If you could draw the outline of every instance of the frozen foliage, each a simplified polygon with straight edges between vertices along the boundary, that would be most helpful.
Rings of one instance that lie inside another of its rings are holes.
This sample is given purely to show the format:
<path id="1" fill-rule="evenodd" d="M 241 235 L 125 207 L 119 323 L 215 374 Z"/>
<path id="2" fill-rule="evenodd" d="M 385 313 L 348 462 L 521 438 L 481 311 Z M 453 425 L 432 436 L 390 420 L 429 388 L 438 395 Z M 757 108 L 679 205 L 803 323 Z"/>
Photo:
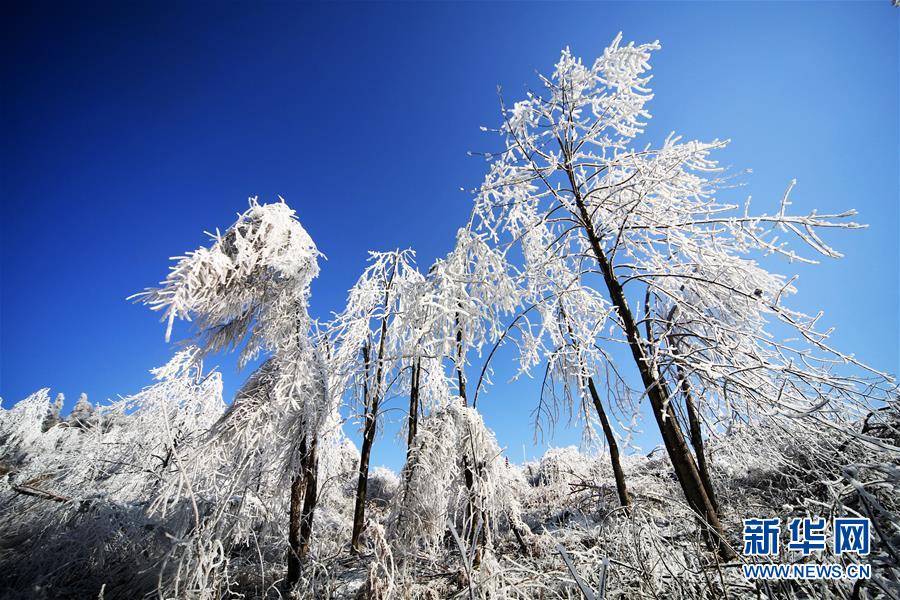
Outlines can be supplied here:
<path id="1" fill-rule="evenodd" d="M 375 251 L 335 318 L 320 324 L 308 315 L 310 284 L 319 272 L 317 247 L 286 203 L 251 204 L 224 233 L 214 233 L 209 244 L 178 258 L 163 283 L 134 297 L 162 314 L 169 340 L 179 319 L 193 323 L 183 346 L 139 393 L 95 407 L 83 393 L 69 415 L 60 415 L 64 398 L 44 388 L 0 413 L 0 598 L 219 598 L 378 599 L 770 598 L 835 600 L 900 597 L 900 410 L 894 380 L 830 346 L 819 319 L 789 308 L 795 280 L 764 270 L 758 258 L 772 253 L 793 260 L 840 256 L 818 235 L 821 229 L 853 229 L 852 213 L 793 215 L 787 193 L 771 214 L 719 199 L 725 181 L 711 155 L 725 143 L 685 141 L 673 134 L 659 147 L 634 148 L 649 116 L 649 59 L 659 44 L 625 45 L 618 36 L 600 58 L 587 65 L 566 49 L 541 89 L 503 111 L 498 134 L 503 150 L 489 155 L 489 171 L 452 249 L 421 273 L 412 250 Z M 873 520 L 872 552 L 866 557 L 797 556 L 784 550 L 773 562 L 865 561 L 873 567 L 871 580 L 765 582 L 744 580 L 738 553 L 744 517 L 863 516 Z M 535 463 L 511 465 L 476 407 L 480 391 L 491 384 L 491 361 L 502 344 L 515 346 L 520 376 L 538 376 L 542 385 L 534 403 L 535 426 L 547 435 L 564 415 L 585 429 L 583 448 L 553 448 Z M 370 454 L 384 421 L 394 417 L 405 425 L 407 460 L 400 474 L 369 466 Z M 203 370 L 203 359 L 219 351 L 237 351 L 241 366 L 260 359 L 234 398 L 223 399 L 221 375 Z M 664 445 L 647 456 L 617 450 L 644 418 L 647 403 Z M 344 416 L 363 430 L 360 450 L 344 436 Z M 805 253 L 786 245 L 784 234 L 799 240 Z M 478 359 L 478 380 L 468 375 Z"/>
<path id="2" fill-rule="evenodd" d="M 479 414 L 458 401 L 453 401 L 438 409 L 422 421 L 409 464 L 401 474 L 403 488 L 391 517 L 392 530 L 399 546 L 405 550 L 414 549 L 433 550 L 443 541 L 447 525 L 467 532 L 474 537 L 479 527 L 490 537 L 496 534 L 501 523 L 519 517 L 512 473 L 506 465 L 493 434 L 486 428 Z M 467 466 L 471 468 L 473 479 L 471 483 L 463 481 Z M 473 507 L 470 501 L 471 496 L 476 499 Z"/>
<path id="3" fill-rule="evenodd" d="M 162 555 L 170 545 L 169 523 L 163 525 L 147 512 L 159 484 L 174 473 L 175 448 L 190 447 L 224 411 L 219 373 L 203 375 L 196 368 L 184 369 L 179 355 L 166 367 L 155 371 L 158 382 L 133 396 L 94 409 L 89 417 L 89 428 L 70 414 L 65 421 L 42 433 L 42 422 L 48 411 L 56 410 L 45 388 L 7 411 L 0 411 L 0 463 L 4 477 L 2 505 L 6 508 L 0 520 L 2 575 L 0 589 L 31 590 L 34 597 L 95 597 L 105 583 L 109 597 L 127 597 L 128 590 L 148 592 L 154 589 Z"/>
<path id="4" fill-rule="evenodd" d="M 705 551 L 665 461 L 629 455 L 623 464 L 636 501 L 630 516 L 619 510 L 605 457 L 588 457 L 570 448 L 553 450 L 528 469 L 493 461 L 525 527 L 526 554 L 503 522 L 470 580 L 478 598 L 577 598 L 579 592 L 556 547 L 561 543 L 583 581 L 597 590 L 604 560 L 608 560 L 607 598 L 687 598 L 756 597 L 757 588 L 739 575 L 738 563 L 721 564 Z M 28 446 L 18 445 L 21 464 L 41 463 L 34 471 L 52 475 L 36 480 L 13 473 L 0 493 L 5 508 L 0 519 L 0 589 L 29 591 L 26 597 L 95 597 L 105 583 L 105 598 L 132 598 L 137 590 L 154 592 L 162 560 L 173 544 L 171 522 L 147 515 L 146 502 L 132 496 L 139 485 L 121 483 L 137 480 L 152 486 L 156 476 L 115 463 L 96 475 L 81 475 L 82 465 L 72 469 L 77 453 L 91 452 L 90 429 L 60 427 L 40 434 L 40 423 L 52 400 L 45 391 L 28 399 L 27 410 L 1 412 L 4 439 L 23 428 L 39 431 Z M 862 588 L 871 597 L 889 597 L 896 592 L 900 483 L 894 454 L 847 436 L 831 439 L 800 425 L 788 431 L 760 426 L 736 429 L 711 445 L 710 453 L 730 538 L 737 544 L 742 516 L 867 515 L 880 524 L 873 534 L 873 579 Z M 395 528 L 401 505 L 397 497 L 387 531 L 375 521 L 366 532 L 368 553 L 351 561 L 336 546 L 317 556 L 310 592 L 300 597 L 353 597 L 360 589 L 376 598 L 468 596 L 469 584 L 455 542 L 443 527 L 424 530 L 433 540 L 430 552 L 408 546 Z M 466 518 L 464 483 L 440 472 L 441 463 L 422 454 L 418 469 L 434 471 L 434 478 L 411 479 L 411 489 L 419 491 L 420 517 Z M 230 564 L 233 592 L 262 596 L 261 567 L 270 580 L 277 578 L 283 554 L 266 561 L 239 559 L 233 547 Z M 455 404 L 423 421 L 421 439 L 437 441 L 467 424 L 478 426 L 473 411 Z M 771 590 L 776 598 L 845 598 L 852 592 L 853 582 L 792 582 Z M 855 425 L 873 441 L 895 447 L 900 441 L 900 417 L 894 404 Z M 338 491 L 316 528 L 326 537 L 337 526 L 346 545 L 351 514 L 349 496 Z M 228 552 L 223 544 L 195 547 L 198 585 L 218 571 Z M 117 424 L 106 431 L 107 444 L 139 434 L 149 422 L 132 429 L 129 412 L 111 411 L 107 416 Z M 357 457 L 353 446 L 341 441 L 346 457 L 344 469 L 354 470 Z M 480 447 L 487 457 L 499 451 L 487 431 Z M 266 554 L 268 542 L 263 538 L 247 550 Z M 485 501 L 501 515 L 508 500 Z M 462 521 L 454 521 L 462 544 L 467 547 Z M 100 461 L 101 453 L 95 453 L 84 462 Z M 416 538 L 415 528 L 401 528 Z"/>
<path id="5" fill-rule="evenodd" d="M 179 461 L 179 478 L 170 480 L 153 507 L 164 515 L 173 510 L 192 515 L 192 527 L 172 557 L 174 565 L 164 576 L 167 593 L 179 596 L 200 588 L 202 595 L 221 594 L 230 588 L 230 548 L 259 542 L 259 537 L 281 537 L 288 528 L 286 553 L 294 566 L 308 549 L 316 504 L 320 437 L 328 438 L 327 424 L 335 428 L 333 402 L 324 360 L 311 334 L 312 323 L 307 312 L 310 282 L 317 276 L 319 251 L 285 202 L 260 206 L 253 197 L 248 208 L 224 234 L 216 234 L 210 247 L 199 248 L 179 260 L 161 286 L 136 296 L 143 302 L 164 313 L 169 338 L 175 317 L 195 320 L 197 351 L 189 360 L 196 361 L 205 354 L 241 346 L 241 365 L 265 351 L 270 357 L 249 379 L 229 408 L 202 443 Z M 324 461 L 331 460 L 338 445 L 325 443 L 321 448 Z M 280 521 L 290 524 L 277 531 L 272 526 Z M 289 576 L 296 579 L 296 568 Z"/>
<path id="6" fill-rule="evenodd" d="M 367 490 L 369 501 L 386 505 L 390 503 L 396 495 L 400 487 L 400 481 L 396 473 L 385 467 L 377 467 L 369 473 Z"/>
<path id="7" fill-rule="evenodd" d="M 59 407 L 50 403 L 48 387 L 33 394 L 16 404 L 11 409 L 0 412 L 0 423 L 2 423 L 2 440 L 4 451 L 4 455 L 8 457 L 21 450 L 32 446 L 38 441 L 42 439 L 41 433 L 46 430 L 44 423 L 51 414 L 58 414 Z"/>
<path id="8" fill-rule="evenodd" d="M 726 142 L 685 141 L 672 133 L 660 146 L 635 147 L 648 119 L 650 57 L 660 44 L 623 44 L 619 35 L 600 57 L 588 65 L 565 49 L 551 76 L 541 76 L 542 89 L 502 110 L 502 151 L 489 155 L 490 169 L 476 197 L 474 225 L 502 256 L 522 256 L 512 263 L 525 304 L 509 337 L 517 344 L 522 372 L 544 367 L 544 386 L 536 414 L 553 424 L 560 403 L 555 390 L 562 386 L 564 405 L 590 422 L 587 387 L 609 446 L 612 465 L 618 474 L 617 441 L 592 379 L 598 379 L 609 400 L 630 422 L 646 402 L 649 406 L 685 498 L 707 527 L 707 543 L 725 560 L 734 560 L 734 552 L 726 545 L 703 439 L 717 436 L 735 424 L 766 420 L 804 420 L 808 425 L 851 432 L 850 424 L 897 393 L 894 380 L 831 346 L 819 315 L 806 315 L 787 305 L 795 280 L 763 269 L 758 258 L 771 254 L 806 262 L 841 256 L 819 236 L 823 230 L 860 228 L 849 219 L 855 212 L 792 214 L 789 197 L 793 181 L 773 213 L 753 213 L 749 199 L 742 206 L 719 198 L 725 180 L 711 155 Z M 616 345 L 626 349 L 625 359 L 612 355 Z M 620 475 L 622 505 L 629 504 Z M 782 237 L 800 242 L 797 251 Z"/>
<path id="9" fill-rule="evenodd" d="M 310 322 L 307 310 L 310 282 L 319 274 L 318 249 L 285 202 L 261 205 L 252 197 L 249 208 L 223 235 L 217 232 L 210 247 L 202 247 L 178 260 L 161 287 L 144 292 L 135 297 L 155 310 L 162 311 L 167 324 L 166 337 L 171 337 L 173 323 L 176 318 L 193 320 L 198 345 L 203 354 L 235 348 L 242 343 L 241 363 L 245 364 L 263 350 L 272 354 L 273 393 L 278 400 L 288 402 L 314 430 L 329 412 L 322 397 L 300 393 L 300 388 L 312 379 L 322 379 L 315 362 L 305 357 L 314 352 L 307 337 Z M 233 411 L 236 421 L 256 408 L 249 402 L 243 409 Z"/>
<path id="10" fill-rule="evenodd" d="M 88 399 L 87 394 L 82 393 L 79 398 L 68 417 L 67 421 L 70 425 L 80 427 L 89 427 L 95 424 L 94 417 L 94 407 Z"/>
<path id="11" fill-rule="evenodd" d="M 777 412 L 791 416 L 820 414 L 839 407 L 858 407 L 863 415 L 870 398 L 884 399 L 893 383 L 827 344 L 828 331 L 816 329 L 819 316 L 807 316 L 788 307 L 784 301 L 794 291 L 793 280 L 765 271 L 753 257 L 773 253 L 808 261 L 779 237 L 782 232 L 795 235 L 813 254 L 834 258 L 841 255 L 818 237 L 820 229 L 861 227 L 845 219 L 855 213 L 791 215 L 788 190 L 774 214 L 751 214 L 749 199 L 743 207 L 718 200 L 715 194 L 723 182 L 711 154 L 726 142 L 685 142 L 673 134 L 658 148 L 630 148 L 649 118 L 649 58 L 659 44 L 623 45 L 619 36 L 601 57 L 588 66 L 565 49 L 552 75 L 542 79 L 545 95 L 532 94 L 503 111 L 505 151 L 496 155 L 475 204 L 479 224 L 502 249 L 515 244 L 522 249 L 522 275 L 541 315 L 540 326 L 527 329 L 521 340 L 523 369 L 531 368 L 561 345 L 566 332 L 576 341 L 588 371 L 594 373 L 611 360 L 599 340 L 632 344 L 654 378 L 671 382 L 689 381 L 713 424 L 725 424 L 741 415 Z M 777 320 L 796 341 L 780 341 L 765 326 Z M 861 375 L 843 375 L 838 367 L 849 363 L 861 368 Z M 559 325 L 561 315 L 568 315 L 564 328 Z M 613 372 L 615 386 L 624 384 Z"/>

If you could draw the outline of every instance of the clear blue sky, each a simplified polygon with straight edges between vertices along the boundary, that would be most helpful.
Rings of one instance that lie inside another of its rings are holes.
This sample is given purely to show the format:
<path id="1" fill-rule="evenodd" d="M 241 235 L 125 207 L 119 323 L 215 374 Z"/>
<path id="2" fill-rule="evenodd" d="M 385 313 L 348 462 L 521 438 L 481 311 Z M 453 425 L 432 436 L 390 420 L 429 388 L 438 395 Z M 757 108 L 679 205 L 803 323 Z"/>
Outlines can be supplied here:
<path id="1" fill-rule="evenodd" d="M 23 3 L 3 9 L 0 319 L 0 392 L 7 407 L 42 386 L 66 393 L 69 407 L 83 390 L 95 401 L 133 393 L 151 381 L 147 369 L 165 363 L 171 353 L 155 314 L 124 299 L 165 276 L 169 258 L 206 242 L 203 231 L 227 227 L 252 194 L 268 200 L 285 197 L 328 258 L 313 288 L 313 315 L 323 317 L 340 308 L 370 249 L 414 247 L 423 266 L 447 252 L 472 203 L 466 190 L 479 185 L 486 165 L 465 152 L 496 148 L 478 126 L 498 124 L 496 85 L 513 101 L 535 82 L 534 70 L 550 71 L 564 45 L 590 60 L 621 30 L 629 41 L 662 41 L 655 58 L 649 141 L 674 130 L 688 137 L 734 139 L 720 158 L 726 164 L 755 171 L 744 179 L 760 210 L 774 206 L 791 178 L 796 177 L 795 209 L 858 209 L 870 229 L 830 238 L 848 257 L 809 269 L 783 264 L 783 272 L 800 272 L 798 307 L 826 311 L 826 322 L 837 327 L 835 343 L 883 370 L 898 371 L 898 10 L 879 2 L 476 4 L 123 3 L 99 5 Z M 538 386 L 525 382 L 493 390 L 478 403 L 512 458 L 535 454 L 528 422 Z M 403 450 L 389 431 L 376 446 L 373 462 L 399 467 Z M 222 359 L 227 395 L 247 376 Z M 577 431 L 557 431 L 555 445 L 577 442 Z"/>

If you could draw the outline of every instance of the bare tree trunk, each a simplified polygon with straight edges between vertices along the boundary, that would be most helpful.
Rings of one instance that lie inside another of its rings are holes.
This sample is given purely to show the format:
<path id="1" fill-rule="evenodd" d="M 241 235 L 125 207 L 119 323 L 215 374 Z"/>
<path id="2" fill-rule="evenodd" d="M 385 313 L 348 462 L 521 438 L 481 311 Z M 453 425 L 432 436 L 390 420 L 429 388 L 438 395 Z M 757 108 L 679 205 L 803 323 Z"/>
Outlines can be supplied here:
<path id="1" fill-rule="evenodd" d="M 300 524 L 302 507 L 304 503 L 305 482 L 302 470 L 292 480 L 290 495 L 289 538 L 287 584 L 291 587 L 299 581 L 301 567 L 300 548 Z"/>
<path id="2" fill-rule="evenodd" d="M 360 548 L 360 539 L 365 523 L 365 505 L 367 497 L 367 484 L 371 452 L 375 437 L 383 373 L 383 357 L 387 327 L 387 315 L 381 319 L 378 355 L 374 357 L 377 362 L 375 377 L 373 385 L 364 384 L 365 422 L 360 457 L 358 482 L 354 510 L 354 516 L 351 540 L 351 552 L 358 552 Z M 368 346 L 364 346 L 365 379 L 367 383 L 370 362 L 372 357 Z M 385 292 L 385 306 L 387 306 L 388 293 Z"/>
<path id="3" fill-rule="evenodd" d="M 289 534 L 288 569 L 286 582 L 289 587 L 293 587 L 299 580 L 301 572 L 302 561 L 307 557 L 311 541 L 313 517 L 317 502 L 317 442 L 314 438 L 308 447 L 305 438 L 300 445 L 301 462 L 299 471 L 292 481 L 290 493 Z"/>
<path id="4" fill-rule="evenodd" d="M 457 355 L 455 361 L 458 382 L 459 394 L 463 401 L 464 405 L 468 405 L 467 401 L 466 386 L 466 379 L 464 370 L 465 358 L 463 354 L 463 333 L 460 325 L 458 312 L 455 318 L 456 330 Z"/>
<path id="5" fill-rule="evenodd" d="M 469 528 L 467 539 L 471 545 L 475 545 L 478 541 L 475 536 L 477 535 L 477 524 L 481 516 L 477 508 L 478 504 L 475 495 L 474 485 L 475 487 L 473 466 L 474 456 L 471 461 L 469 455 L 465 448 L 463 450 L 463 469 L 464 481 L 467 492 L 467 496 L 466 517 L 469 523 Z M 464 405 L 467 405 L 467 400 L 465 394 L 465 378 L 463 369 L 460 363 L 457 361 L 457 372 L 460 383 L 460 392 Z M 479 561 L 480 557 L 476 555 L 475 560 Z"/>
<path id="6" fill-rule="evenodd" d="M 384 313 L 381 318 L 379 344 L 376 356 L 371 355 L 371 343 L 363 346 L 363 354 L 365 367 L 364 386 L 365 421 L 359 468 L 359 475 L 354 510 L 354 516 L 351 540 L 351 552 L 358 552 L 360 548 L 360 539 L 365 523 L 365 505 L 367 497 L 367 484 L 371 451 L 377 427 L 377 421 L 384 370 L 384 354 L 389 315 L 390 291 L 397 268 L 396 258 L 393 270 L 387 281 L 383 299 Z M 376 360 L 376 368 L 374 380 L 370 386 L 368 381 L 371 359 Z"/>
<path id="7" fill-rule="evenodd" d="M 413 474 L 414 466 L 415 440 L 417 432 L 418 419 L 419 415 L 419 397 L 421 370 L 421 358 L 417 358 L 412 368 L 411 380 L 409 414 L 409 418 L 407 442 L 407 456 L 402 498 L 405 505 L 409 489 L 410 482 Z M 402 519 L 402 511 L 397 519 Z"/>
<path id="8" fill-rule="evenodd" d="M 621 466 L 619 449 L 609 421 L 598 394 L 592 377 L 588 377 L 588 385 L 593 403 L 598 414 L 609 449 L 609 454 L 617 490 L 618 497 L 621 505 L 627 509 L 631 508 L 631 499 L 626 484 L 624 473 Z"/>
<path id="9" fill-rule="evenodd" d="M 352 551 L 358 552 L 360 548 L 360 539 L 365 522 L 365 504 L 367 497 L 367 482 L 371 452 L 375 434 L 376 422 L 375 412 L 371 412 L 366 415 L 358 474 L 358 482 L 354 510 L 354 517 L 351 541 Z"/>
<path id="10" fill-rule="evenodd" d="M 304 463 L 306 486 L 300 525 L 300 538 L 299 555 L 302 560 L 308 555 L 311 544 L 314 514 L 318 501 L 318 470 L 317 439 L 314 438 L 311 443 L 307 459 Z"/>
<path id="11" fill-rule="evenodd" d="M 479 465 L 473 465 L 474 456 L 470 462 L 469 456 L 463 448 L 463 473 L 468 499 L 466 512 L 470 528 L 467 538 L 471 546 L 483 546 L 486 540 L 486 536 L 482 530 L 480 535 L 478 525 L 482 523 L 482 528 L 487 525 L 475 494 L 475 473 L 472 468 Z M 454 361 L 458 379 L 459 393 L 464 406 L 468 406 L 466 391 L 466 383 L 463 344 L 463 334 L 457 313 L 456 326 L 457 355 Z M 472 566 L 476 567 L 480 564 L 481 554 L 480 550 L 475 553 Z"/>
<path id="12" fill-rule="evenodd" d="M 693 398 L 691 383 L 685 374 L 683 366 L 678 358 L 679 349 L 677 344 L 667 335 L 666 342 L 673 357 L 679 386 L 684 399 L 687 416 L 691 446 L 693 447 L 699 473 L 707 495 L 714 508 L 718 513 L 719 507 L 715 494 L 707 463 L 700 419 L 698 410 Z M 646 323 L 648 339 L 652 342 L 654 340 L 649 319 Z M 675 305 L 666 320 L 671 324 L 671 320 L 679 306 Z M 677 418 L 670 403 L 669 411 L 673 420 L 677 423 Z M 648 287 L 646 303 L 647 307 L 647 314 L 649 314 L 649 297 L 650 293 Z"/>
<path id="13" fill-rule="evenodd" d="M 409 463 L 417 430 L 419 411 L 419 392 L 421 368 L 421 359 L 416 359 L 412 367 L 410 393 L 408 430 L 407 443 L 407 463 Z"/>
<path id="14" fill-rule="evenodd" d="M 487 538 L 485 529 L 488 525 L 484 511 L 482 507 L 483 501 L 475 493 L 475 471 L 481 472 L 481 466 L 466 454 L 463 458 L 464 464 L 464 479 L 467 490 L 468 499 L 466 512 L 469 528 L 466 538 L 471 548 L 478 546 L 473 556 L 473 567 L 477 568 L 480 564 L 482 553 L 481 549 L 485 546 Z"/>
<path id="15" fill-rule="evenodd" d="M 685 377 L 680 363 L 677 367 L 677 374 L 680 380 L 681 389 L 685 404 L 689 425 L 690 440 L 695 452 L 699 474 L 702 480 L 708 496 L 714 508 L 718 511 L 719 507 L 710 476 L 705 453 L 705 447 L 699 415 L 691 390 L 690 382 Z"/>
<path id="16" fill-rule="evenodd" d="M 603 407 L 592 376 L 587 376 L 587 382 L 590 395 L 601 424 L 609 449 L 609 454 L 617 489 L 620 505 L 630 510 L 631 504 L 631 499 L 627 489 L 624 473 L 621 466 L 619 449 L 606 413 Z M 575 336 L 571 324 L 560 302 L 560 314 L 565 322 L 570 340 L 577 354 L 580 370 L 578 380 L 581 394 L 583 392 L 583 380 L 587 370 L 581 352 L 580 342 Z"/>
<path id="17" fill-rule="evenodd" d="M 623 290 L 602 248 L 579 190 L 573 168 L 567 164 L 566 169 L 571 184 L 579 214 L 611 299 L 620 320 L 636 365 L 639 371 L 664 443 L 679 482 L 689 504 L 694 512 L 701 517 L 706 525 L 706 539 L 708 546 L 726 560 L 734 558 L 734 553 L 724 541 L 724 533 L 715 507 L 707 495 L 693 456 L 678 425 L 677 421 L 670 417 L 671 411 L 669 391 L 661 376 L 653 371 L 642 347 L 640 334 L 629 307 Z"/>

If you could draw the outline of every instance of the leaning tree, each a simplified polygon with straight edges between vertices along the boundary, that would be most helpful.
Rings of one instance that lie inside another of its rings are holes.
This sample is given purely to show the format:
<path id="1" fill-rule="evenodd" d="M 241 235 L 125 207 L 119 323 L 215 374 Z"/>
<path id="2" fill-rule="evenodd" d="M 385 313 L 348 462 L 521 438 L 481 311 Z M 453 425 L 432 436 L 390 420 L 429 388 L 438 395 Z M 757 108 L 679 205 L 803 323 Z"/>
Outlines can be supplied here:
<path id="1" fill-rule="evenodd" d="M 247 382 L 221 420 L 212 427 L 208 442 L 185 467 L 184 482 L 195 512 L 195 536 L 243 542 L 249 541 L 256 523 L 267 522 L 273 509 L 277 514 L 287 504 L 288 584 L 299 581 L 301 561 L 309 551 L 317 492 L 317 443 L 322 426 L 333 410 L 323 358 L 310 336 L 312 322 L 307 312 L 310 282 L 318 275 L 318 249 L 285 202 L 261 205 L 252 197 L 250 206 L 224 234 L 216 232 L 209 247 L 202 247 L 180 258 L 162 284 L 135 296 L 138 300 L 163 313 L 168 341 L 176 319 L 192 319 L 196 361 L 211 353 L 240 348 L 239 364 L 243 367 L 262 353 L 269 357 Z M 211 507 L 198 506 L 200 496 L 215 499 Z M 282 499 L 272 506 L 272 498 Z"/>
<path id="2" fill-rule="evenodd" d="M 603 372 L 605 385 L 625 389 L 627 385 L 602 347 L 595 343 L 611 310 L 610 302 L 590 284 L 591 269 L 585 266 L 584 255 L 573 255 L 564 247 L 548 254 L 545 249 L 554 243 L 558 235 L 546 222 L 533 222 L 521 238 L 521 269 L 507 268 L 517 272 L 517 294 L 521 299 L 519 310 L 496 340 L 485 362 L 482 374 L 486 373 L 496 352 L 503 343 L 511 342 L 516 346 L 520 357 L 521 373 L 543 364 L 544 371 L 538 405 L 534 412 L 536 433 L 543 433 L 545 424 L 552 428 L 558 419 L 560 408 L 584 422 L 587 434 L 591 433 L 592 413 L 596 414 L 606 443 L 620 504 L 627 509 L 631 503 L 620 458 L 620 452 L 609 409 L 605 407 L 595 380 L 595 373 Z M 619 404 L 630 405 L 625 393 L 618 400 Z M 476 396 L 484 380 L 483 375 L 476 387 Z M 532 332 L 539 323 L 537 336 Z"/>
<path id="3" fill-rule="evenodd" d="M 883 374 L 836 368 L 848 362 L 866 368 L 828 346 L 828 332 L 816 328 L 817 319 L 787 307 L 784 300 L 793 290 L 792 281 L 766 270 L 754 257 L 776 253 L 793 260 L 809 260 L 788 247 L 779 234 L 793 234 L 813 252 L 828 257 L 841 256 L 818 236 L 821 229 L 860 227 L 846 219 L 855 213 L 793 215 L 786 194 L 775 214 L 752 214 L 748 201 L 744 207 L 716 199 L 722 180 L 709 153 L 726 145 L 718 140 L 707 143 L 668 137 L 661 145 L 633 148 L 648 119 L 650 54 L 659 44 L 623 45 L 619 35 L 593 64 L 585 64 L 566 48 L 550 77 L 541 76 L 542 91 L 529 92 L 524 100 L 502 107 L 502 150 L 490 155 L 491 167 L 475 200 L 478 225 L 505 254 L 517 246 L 526 258 L 522 267 L 538 301 L 548 303 L 540 312 L 555 325 L 529 330 L 523 360 L 527 365 L 556 348 L 547 332 L 558 333 L 559 307 L 565 305 L 566 287 L 554 284 L 558 291 L 541 289 L 545 266 L 558 261 L 603 295 L 609 311 L 595 310 L 595 320 L 579 332 L 579 349 L 624 345 L 640 382 L 639 395 L 647 398 L 677 478 L 691 508 L 703 519 L 708 541 L 726 558 L 734 553 L 724 542 L 713 493 L 704 471 L 701 425 L 707 418 L 712 432 L 726 419 L 745 419 L 764 414 L 827 419 L 834 426 L 832 416 L 883 394 L 892 384 Z M 677 415 L 683 403 L 691 423 L 692 452 Z M 787 329 L 796 340 L 775 335 Z M 608 354 L 617 371 L 625 367 Z"/>

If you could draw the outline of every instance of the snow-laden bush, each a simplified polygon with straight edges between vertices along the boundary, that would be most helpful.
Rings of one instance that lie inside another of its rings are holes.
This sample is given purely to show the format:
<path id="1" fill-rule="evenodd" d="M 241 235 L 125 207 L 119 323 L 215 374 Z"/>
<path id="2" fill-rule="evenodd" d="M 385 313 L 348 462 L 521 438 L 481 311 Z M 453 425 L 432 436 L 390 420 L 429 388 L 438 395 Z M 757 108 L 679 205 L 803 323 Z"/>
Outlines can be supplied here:
<path id="1" fill-rule="evenodd" d="M 605 457 L 580 454 L 572 449 L 552 449 L 534 465 L 531 486 L 524 467 L 506 465 L 492 436 L 472 409 L 455 403 L 422 418 L 416 467 L 403 474 L 387 520 L 379 509 L 370 512 L 363 554 L 351 559 L 346 555 L 352 518 L 352 484 L 358 458 L 353 444 L 337 433 L 323 437 L 323 480 L 321 505 L 315 516 L 316 549 L 295 592 L 297 598 L 351 598 L 361 594 L 384 598 L 439 598 L 471 593 L 477 598 L 578 598 L 577 586 L 557 547 L 562 546 L 579 577 L 596 591 L 605 568 L 607 598 L 668 598 L 681 599 L 765 596 L 765 589 L 743 579 L 738 563 L 723 565 L 705 549 L 696 519 L 680 494 L 667 460 L 626 454 L 622 462 L 635 503 L 629 514 L 617 507 Z M 12 446 L 22 459 L 0 489 L 0 589 L 30 591 L 0 593 L 0 598 L 95 598 L 104 584 L 104 598 L 129 598 L 154 591 L 163 580 L 166 598 L 215 598 L 214 590 L 259 598 L 283 576 L 284 553 L 278 528 L 255 527 L 248 545 L 225 544 L 222 538 L 177 535 L 192 523 L 190 502 L 162 516 L 147 513 L 149 491 L 160 475 L 129 468 L 117 459 L 161 449 L 135 434 L 152 428 L 152 406 L 178 406 L 181 400 L 159 405 L 164 390 L 182 389 L 202 393 L 194 377 L 130 397 L 148 403 L 144 410 L 97 409 L 106 418 L 90 429 L 60 426 L 32 435 L 30 445 Z M 884 597 L 900 574 L 896 559 L 900 485 L 897 467 L 900 420 L 895 403 L 854 425 L 861 438 L 850 435 L 823 436 L 812 420 L 753 424 L 733 430 L 710 442 L 714 479 L 730 544 L 740 545 L 741 519 L 751 516 L 866 516 L 873 519 L 872 553 L 864 560 L 873 566 L 873 578 L 864 583 L 859 597 Z M 501 526 L 491 530 L 478 565 L 466 570 L 449 529 L 454 526 L 462 544 L 471 551 L 465 529 L 470 497 L 460 448 L 437 443 L 447 439 L 465 440 L 481 451 L 470 455 L 472 467 L 491 456 L 471 485 L 489 514 L 500 515 Z M 10 440 L 12 430 L 38 431 L 53 398 L 44 391 L 16 411 L 0 411 L 3 435 Z M 853 582 L 798 582 L 784 583 L 771 597 L 789 600 L 852 597 Z M 588 488 L 557 497 L 568 519 L 547 512 L 545 503 L 550 481 L 569 487 L 576 472 Z M 512 503 L 529 527 L 519 530 L 525 549 L 505 523 L 502 511 Z M 430 541 L 397 520 L 419 516 L 416 526 L 433 525 Z M 503 482 L 500 496 L 491 498 L 490 478 Z M 583 495 L 605 493 L 606 503 L 584 502 Z M 441 455 L 454 467 L 440 478 Z M 197 438 L 187 437 L 180 448 L 186 453 Z M 406 504 L 401 499 L 408 473 L 410 477 Z M 141 448 L 128 453 L 113 442 Z M 91 463 L 103 464 L 103 469 L 85 469 Z M 178 476 L 177 471 L 163 470 L 163 476 Z M 191 419 L 188 412 L 170 422 Z M 436 443 L 430 454 L 426 441 Z M 160 464 L 155 457 L 144 465 Z"/>
<path id="2" fill-rule="evenodd" d="M 86 393 L 82 393 L 76 403 L 72 410 L 66 419 L 66 423 L 71 426 L 85 428 L 90 427 L 96 424 L 96 419 L 94 418 L 95 406 L 89 401 Z"/>
<path id="3" fill-rule="evenodd" d="M 403 482 L 390 518 L 393 539 L 403 549 L 418 548 L 433 552 L 443 540 L 448 527 L 474 535 L 479 528 L 489 537 L 496 533 L 501 523 L 518 522 L 519 510 L 515 475 L 506 462 L 492 432 L 486 428 L 479 413 L 456 399 L 424 418 L 420 423 L 410 461 L 399 476 Z"/>
<path id="4" fill-rule="evenodd" d="M 49 396 L 49 388 L 43 388 L 17 403 L 10 409 L 0 410 L 0 456 L 5 461 L 13 461 L 17 452 L 34 446 L 42 440 L 43 425 L 53 409 Z"/>
<path id="5" fill-rule="evenodd" d="M 397 474 L 385 467 L 380 466 L 374 468 L 369 475 L 367 485 L 367 492 L 368 500 L 382 505 L 387 506 L 393 499 L 396 495 L 400 485 L 400 480 Z"/>
<path id="6" fill-rule="evenodd" d="M 147 512 L 159 484 L 174 471 L 176 451 L 186 451 L 222 413 L 221 379 L 218 372 L 203 376 L 195 368 L 186 368 L 185 353 L 178 353 L 168 365 L 153 372 L 158 382 L 137 394 L 95 409 L 86 420 L 84 402 L 77 414 L 42 432 L 46 416 L 57 410 L 45 388 L 6 411 L 0 409 L 0 436 L 6 471 L 0 501 L 4 508 L 0 529 L 0 589 L 16 590 L 33 589 L 35 597 L 60 598 L 96 597 L 103 585 L 108 598 L 147 593 L 155 587 L 163 556 L 172 545 L 172 523 L 162 523 Z"/>

